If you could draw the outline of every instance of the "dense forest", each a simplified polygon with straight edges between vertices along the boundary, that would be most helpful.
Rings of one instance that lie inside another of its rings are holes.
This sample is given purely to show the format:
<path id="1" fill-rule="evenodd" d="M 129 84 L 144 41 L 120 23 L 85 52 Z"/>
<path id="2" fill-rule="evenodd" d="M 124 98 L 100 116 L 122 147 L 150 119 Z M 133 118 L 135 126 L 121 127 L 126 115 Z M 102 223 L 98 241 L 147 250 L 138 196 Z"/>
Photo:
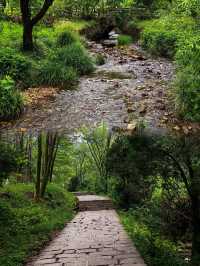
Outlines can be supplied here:
<path id="1" fill-rule="evenodd" d="M 200 266 L 200 0 L 18 0 L 0 0 L 0 266 L 23 266 L 44 247 L 77 213 L 77 200 L 72 192 L 81 191 L 88 194 L 105 195 L 111 198 L 119 215 L 122 224 L 148 266 Z"/>

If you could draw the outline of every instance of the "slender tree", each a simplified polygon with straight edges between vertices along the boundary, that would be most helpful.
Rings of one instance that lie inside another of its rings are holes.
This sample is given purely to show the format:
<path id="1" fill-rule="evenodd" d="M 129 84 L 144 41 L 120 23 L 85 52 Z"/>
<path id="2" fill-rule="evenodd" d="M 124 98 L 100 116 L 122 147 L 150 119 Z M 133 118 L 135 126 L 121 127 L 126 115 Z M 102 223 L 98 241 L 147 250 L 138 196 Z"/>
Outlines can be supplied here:
<path id="1" fill-rule="evenodd" d="M 44 16 L 48 10 L 51 5 L 52 5 L 54 0 L 45 0 L 42 7 L 38 13 L 34 16 L 32 18 L 31 5 L 31 1 L 29 0 L 20 0 L 20 7 L 22 16 L 23 28 L 23 50 L 28 51 L 32 51 L 34 47 L 33 40 L 33 28 Z"/>
<path id="2" fill-rule="evenodd" d="M 38 200 L 39 200 L 40 196 L 40 192 L 41 180 L 41 174 L 42 158 L 42 135 L 41 133 L 38 137 L 38 148 L 37 165 L 37 173 L 35 187 L 35 199 Z"/>
<path id="3" fill-rule="evenodd" d="M 37 173 L 35 187 L 35 199 L 38 200 L 44 197 L 47 185 L 52 179 L 53 170 L 58 148 L 59 141 L 58 134 L 49 132 L 46 134 L 40 133 L 38 137 L 38 146 L 37 167 Z"/>

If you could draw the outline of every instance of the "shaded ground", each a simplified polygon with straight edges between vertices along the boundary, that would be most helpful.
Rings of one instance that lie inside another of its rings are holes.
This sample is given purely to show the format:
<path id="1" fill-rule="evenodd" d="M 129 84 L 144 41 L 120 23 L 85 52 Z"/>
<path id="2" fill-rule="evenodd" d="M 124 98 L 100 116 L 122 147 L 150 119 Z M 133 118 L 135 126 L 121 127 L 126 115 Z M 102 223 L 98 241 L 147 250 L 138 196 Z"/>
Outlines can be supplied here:
<path id="1" fill-rule="evenodd" d="M 104 210 L 100 209 L 95 211 L 86 211 L 78 213 L 72 222 L 68 224 L 58 237 L 53 240 L 34 260 L 26 265 L 29 266 L 42 266 L 46 265 L 63 266 L 112 266 L 116 265 L 133 266 L 145 266 L 144 262 L 123 228 L 115 211 L 113 210 Z M 80 200 L 81 200 L 88 204 L 88 200 L 90 201 L 94 200 L 94 202 L 104 200 L 104 198 L 96 196 L 80 196 Z"/>
<path id="2" fill-rule="evenodd" d="M 33 102 L 22 117 L 16 122 L 9 124 L 2 124 L 3 128 L 30 130 L 36 130 L 47 129 L 71 133 L 83 126 L 83 125 L 93 127 L 100 123 L 103 119 L 111 128 L 118 129 L 125 129 L 134 130 L 136 121 L 141 120 L 145 121 L 151 128 L 162 128 L 169 127 L 178 131 L 182 130 L 187 134 L 200 126 L 196 124 L 186 123 L 179 121 L 173 116 L 172 107 L 169 106 L 167 98 L 168 89 L 173 76 L 173 68 L 172 63 L 164 59 L 154 59 L 145 57 L 143 52 L 140 51 L 138 47 L 132 46 L 126 49 L 108 48 L 103 48 L 100 44 L 89 43 L 91 52 L 96 54 L 100 53 L 104 55 L 106 59 L 106 64 L 97 68 L 96 72 L 92 76 L 81 78 L 80 83 L 77 90 L 69 91 L 61 91 L 58 95 L 54 92 L 36 105 Z"/>

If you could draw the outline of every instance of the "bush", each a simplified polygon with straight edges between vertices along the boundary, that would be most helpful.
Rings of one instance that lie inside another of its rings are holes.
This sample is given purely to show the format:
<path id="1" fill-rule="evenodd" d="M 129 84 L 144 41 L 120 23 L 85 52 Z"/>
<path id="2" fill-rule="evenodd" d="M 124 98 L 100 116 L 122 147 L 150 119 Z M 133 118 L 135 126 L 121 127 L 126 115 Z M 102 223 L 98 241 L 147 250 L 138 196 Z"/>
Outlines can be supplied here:
<path id="1" fill-rule="evenodd" d="M 145 201 L 151 198 L 152 193 L 155 182 L 154 178 L 152 178 L 152 171 L 154 171 L 153 166 L 147 163 L 145 169 L 143 166 L 143 162 L 148 160 L 148 153 L 144 149 L 140 151 L 140 147 L 147 147 L 149 140 L 139 136 L 131 137 L 122 135 L 118 137 L 112 145 L 107 157 L 107 169 L 110 175 L 111 176 L 115 177 L 115 182 L 113 182 L 111 192 L 114 198 L 117 202 L 120 207 L 127 209 L 133 206 L 141 204 Z"/>
<path id="2" fill-rule="evenodd" d="M 133 240 L 139 250 L 145 261 L 149 266 L 167 266 L 171 265 L 176 266 L 186 266 L 187 264 L 178 255 L 178 249 L 174 243 L 165 239 L 161 238 L 160 234 L 153 231 L 146 225 L 140 221 L 140 217 L 143 210 L 139 209 L 135 211 L 133 210 L 126 212 L 120 212 L 121 219 L 128 233 Z M 146 219 L 148 219 L 148 212 L 146 212 Z M 156 218 L 155 221 L 156 223 Z"/>
<path id="3" fill-rule="evenodd" d="M 175 33 L 158 30 L 153 28 L 147 30 L 142 33 L 142 47 L 148 50 L 153 54 L 158 56 L 162 56 L 166 57 L 171 58 L 175 55 L 176 49 L 177 36 Z"/>
<path id="4" fill-rule="evenodd" d="M 8 76 L 6 76 L 6 77 L 0 80 L 0 118 L 1 120 L 10 119 L 15 117 L 19 115 L 22 109 L 23 104 L 23 100 L 21 95 L 15 88 L 15 84 L 13 80 Z"/>
<path id="5" fill-rule="evenodd" d="M 153 54 L 159 56 L 164 56 L 169 58 L 173 58 L 177 51 L 179 46 L 181 45 L 190 34 L 195 34 L 196 26 L 194 19 L 187 17 L 178 17 L 170 15 L 161 18 L 143 22 L 139 23 L 139 27 L 143 30 L 141 34 L 141 42 L 142 46 Z"/>
<path id="6" fill-rule="evenodd" d="M 61 62 L 63 63 L 65 67 L 73 67 L 78 74 L 82 75 L 91 73 L 94 69 L 94 66 L 92 60 L 87 53 L 82 45 L 78 43 L 77 43 L 70 45 L 61 49 L 57 49 L 57 51 L 55 52 L 53 61 Z"/>
<path id="7" fill-rule="evenodd" d="M 177 65 L 177 70 L 178 70 L 177 74 L 176 83 L 175 82 L 176 87 L 177 99 L 178 109 L 181 115 L 182 115 L 187 119 L 191 120 L 200 121 L 200 74 L 199 76 L 200 70 L 200 39 L 199 34 L 186 40 L 184 45 L 180 46 L 180 48 L 176 55 Z"/>
<path id="8" fill-rule="evenodd" d="M 49 60 L 46 61 L 41 63 L 41 67 L 39 70 L 39 74 L 37 77 L 39 84 L 47 85 L 49 86 L 60 87 L 64 89 L 68 88 L 74 84 L 77 80 L 77 74 L 75 70 L 71 67 L 67 67 L 63 66 L 64 65 L 59 62 L 54 62 L 50 60 L 48 61 Z"/>
<path id="9" fill-rule="evenodd" d="M 21 88 L 23 88 L 28 87 L 31 83 L 31 62 L 24 56 L 16 52 L 16 50 L 8 48 L 5 48 L 0 50 L 0 77 L 7 75 L 8 75 L 13 79 L 16 81 L 16 85 Z"/>
<path id="10" fill-rule="evenodd" d="M 131 36 L 127 35 L 119 35 L 118 40 L 118 44 L 121 46 L 129 45 L 134 42 L 133 41 L 133 40 Z"/>
<path id="11" fill-rule="evenodd" d="M 64 31 L 59 33 L 58 32 L 57 41 L 57 45 L 60 47 L 62 47 L 73 44 L 73 43 L 77 42 L 77 38 L 78 39 L 76 35 L 75 34 L 75 33 L 68 31 Z"/>

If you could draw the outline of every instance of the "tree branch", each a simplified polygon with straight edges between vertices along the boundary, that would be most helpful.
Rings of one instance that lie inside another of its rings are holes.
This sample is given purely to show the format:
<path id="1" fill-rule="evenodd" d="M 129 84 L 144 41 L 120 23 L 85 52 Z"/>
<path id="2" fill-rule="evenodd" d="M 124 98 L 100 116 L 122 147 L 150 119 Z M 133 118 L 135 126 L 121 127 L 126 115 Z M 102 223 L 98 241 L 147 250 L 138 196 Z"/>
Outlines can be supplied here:
<path id="1" fill-rule="evenodd" d="M 192 196 L 192 195 L 190 187 L 186 176 L 184 172 L 184 171 L 179 163 L 172 154 L 169 153 L 163 150 L 164 154 L 166 155 L 173 160 L 181 174 L 181 176 L 183 180 L 183 182 L 184 182 L 189 195 L 190 195 L 191 198 Z"/>
<path id="2" fill-rule="evenodd" d="M 42 8 L 41 9 L 37 15 L 34 15 L 36 16 L 32 18 L 31 22 L 33 26 L 40 20 L 42 19 L 49 8 L 53 3 L 54 0 L 45 0 L 45 1 Z M 20 0 L 22 1 L 24 0 Z M 27 1 L 29 0 L 25 0 Z"/>

